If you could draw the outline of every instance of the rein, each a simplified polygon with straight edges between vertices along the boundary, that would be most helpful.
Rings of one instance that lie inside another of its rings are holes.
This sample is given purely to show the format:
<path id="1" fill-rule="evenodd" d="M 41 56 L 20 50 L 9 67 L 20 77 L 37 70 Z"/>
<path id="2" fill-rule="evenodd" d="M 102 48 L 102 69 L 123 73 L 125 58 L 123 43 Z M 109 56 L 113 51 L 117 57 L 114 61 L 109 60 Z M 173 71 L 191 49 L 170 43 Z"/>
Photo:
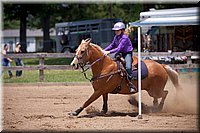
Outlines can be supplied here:
<path id="1" fill-rule="evenodd" d="M 96 60 L 90 65 L 85 69 L 83 68 L 86 66 L 86 62 L 85 65 L 82 65 L 79 63 L 80 68 L 81 66 L 82 72 L 84 74 L 85 78 L 91 82 L 93 78 L 91 79 L 88 78 L 86 74 L 86 70 L 87 71 L 95 64 L 101 60 L 105 58 L 106 55 L 104 55 L 100 58 L 99 58 Z M 76 58 L 78 59 L 77 56 Z"/>
<path id="2" fill-rule="evenodd" d="M 117 63 L 118 67 L 118 70 L 107 74 L 102 74 L 94 76 L 90 79 L 87 77 L 86 71 L 87 71 L 95 64 L 105 58 L 106 55 L 104 55 L 100 58 L 99 58 L 96 60 L 90 65 L 85 69 L 84 67 L 86 66 L 86 62 L 85 65 L 82 65 L 79 63 L 80 68 L 81 66 L 82 72 L 83 73 L 85 78 L 91 82 L 96 80 L 99 79 L 113 75 L 118 74 L 122 73 L 121 72 L 120 65 L 121 64 Z"/>
<path id="3" fill-rule="evenodd" d="M 84 70 L 84 66 L 87 66 L 85 65 L 83 66 L 79 64 L 80 65 L 82 69 L 82 73 L 84 73 L 88 70 L 95 64 L 104 58 L 105 58 L 105 55 L 104 55 L 100 58 L 99 58 L 96 60 L 90 65 L 85 69 Z"/>

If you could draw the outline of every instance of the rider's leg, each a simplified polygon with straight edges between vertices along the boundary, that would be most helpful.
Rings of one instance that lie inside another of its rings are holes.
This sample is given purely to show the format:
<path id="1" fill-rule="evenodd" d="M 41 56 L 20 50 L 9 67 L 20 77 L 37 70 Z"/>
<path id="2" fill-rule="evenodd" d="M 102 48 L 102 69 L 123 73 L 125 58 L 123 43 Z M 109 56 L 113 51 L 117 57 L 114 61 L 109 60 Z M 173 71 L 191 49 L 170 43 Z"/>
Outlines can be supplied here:
<path id="1" fill-rule="evenodd" d="M 129 91 L 132 92 L 137 92 L 137 88 L 133 85 L 132 77 L 133 79 L 132 65 L 133 60 L 132 57 L 132 52 L 128 53 L 127 53 L 124 58 L 125 58 L 126 64 L 126 70 L 128 75 L 129 85 Z"/>

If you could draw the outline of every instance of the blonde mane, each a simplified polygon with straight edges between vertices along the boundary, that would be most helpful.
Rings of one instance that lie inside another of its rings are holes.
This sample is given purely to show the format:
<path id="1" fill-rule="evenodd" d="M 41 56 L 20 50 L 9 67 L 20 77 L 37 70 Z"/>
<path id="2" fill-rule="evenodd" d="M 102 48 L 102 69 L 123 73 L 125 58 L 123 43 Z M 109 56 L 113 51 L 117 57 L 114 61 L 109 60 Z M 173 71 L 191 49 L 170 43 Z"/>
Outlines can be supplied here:
<path id="1" fill-rule="evenodd" d="M 98 49 L 102 52 L 103 52 L 103 50 L 99 45 L 92 43 L 89 44 L 91 45 Z"/>

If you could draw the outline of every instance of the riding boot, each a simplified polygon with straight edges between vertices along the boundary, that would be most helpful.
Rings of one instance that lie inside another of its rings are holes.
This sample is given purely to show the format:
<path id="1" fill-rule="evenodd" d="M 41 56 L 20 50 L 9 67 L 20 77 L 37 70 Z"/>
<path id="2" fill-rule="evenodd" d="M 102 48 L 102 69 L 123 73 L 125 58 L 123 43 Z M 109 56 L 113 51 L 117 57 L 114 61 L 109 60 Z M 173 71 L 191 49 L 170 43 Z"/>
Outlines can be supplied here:
<path id="1" fill-rule="evenodd" d="M 136 93 L 137 92 L 137 88 L 133 85 L 132 80 L 133 79 L 129 79 L 129 92 L 132 93 Z"/>

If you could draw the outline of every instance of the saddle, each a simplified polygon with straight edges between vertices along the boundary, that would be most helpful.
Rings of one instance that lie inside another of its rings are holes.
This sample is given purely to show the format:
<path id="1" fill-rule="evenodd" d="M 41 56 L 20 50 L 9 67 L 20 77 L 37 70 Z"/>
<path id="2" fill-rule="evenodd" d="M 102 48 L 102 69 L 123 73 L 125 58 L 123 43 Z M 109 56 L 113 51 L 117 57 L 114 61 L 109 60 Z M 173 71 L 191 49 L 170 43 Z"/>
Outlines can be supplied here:
<path id="1" fill-rule="evenodd" d="M 134 80 L 138 80 L 138 58 L 134 56 L 133 57 L 133 61 L 132 65 L 133 77 Z M 148 69 L 146 65 L 142 60 L 141 62 L 141 78 L 142 80 L 146 78 L 148 75 Z M 124 70 L 127 70 L 125 69 L 126 67 L 126 63 L 123 57 L 122 58 L 122 54 L 119 53 L 115 55 L 115 59 L 113 59 L 117 62 L 120 62 L 122 65 Z"/>

